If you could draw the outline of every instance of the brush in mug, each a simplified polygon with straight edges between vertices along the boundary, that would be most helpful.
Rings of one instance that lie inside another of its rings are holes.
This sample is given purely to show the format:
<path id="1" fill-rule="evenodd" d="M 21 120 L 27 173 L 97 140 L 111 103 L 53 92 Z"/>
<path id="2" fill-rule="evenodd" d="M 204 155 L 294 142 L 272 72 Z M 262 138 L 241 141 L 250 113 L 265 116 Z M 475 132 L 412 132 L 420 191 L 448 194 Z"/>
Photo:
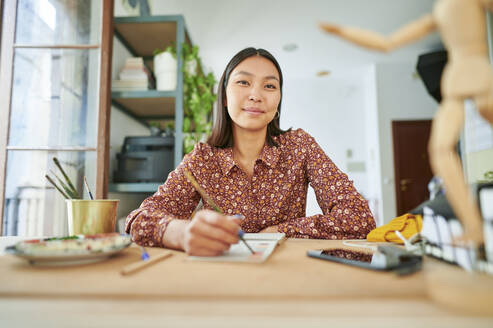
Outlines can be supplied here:
<path id="1" fill-rule="evenodd" d="M 59 170 L 63 176 L 63 180 L 60 178 L 58 176 L 55 172 L 51 171 L 51 174 L 56 178 L 54 179 L 47 174 L 45 176 L 49 183 L 53 185 L 60 194 L 66 199 L 81 199 L 76 189 L 57 158 L 53 156 L 53 161 L 55 165 Z"/>

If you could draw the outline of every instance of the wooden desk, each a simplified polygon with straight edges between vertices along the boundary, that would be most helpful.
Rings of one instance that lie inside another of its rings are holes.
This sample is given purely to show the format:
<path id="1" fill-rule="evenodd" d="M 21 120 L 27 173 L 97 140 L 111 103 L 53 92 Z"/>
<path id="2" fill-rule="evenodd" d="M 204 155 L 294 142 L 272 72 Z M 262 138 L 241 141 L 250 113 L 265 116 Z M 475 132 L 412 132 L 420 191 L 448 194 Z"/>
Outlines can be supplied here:
<path id="1" fill-rule="evenodd" d="M 176 326 L 186 324 L 215 327 L 238 326 L 326 326 L 330 324 L 359 327 L 395 325 L 398 321 L 401 326 L 421 324 L 452 327 L 467 325 L 492 327 L 493 317 L 474 317 L 470 313 L 434 304 L 428 296 L 424 271 L 408 277 L 398 277 L 390 273 L 380 273 L 309 258 L 305 255 L 307 250 L 341 246 L 341 241 L 330 241 L 290 239 L 281 245 L 265 264 L 191 262 L 180 252 L 175 252 L 172 257 L 131 276 L 121 276 L 119 272 L 123 266 L 139 260 L 140 250 L 132 246 L 119 256 L 101 263 L 71 267 L 32 267 L 26 262 L 10 256 L 0 256 L 0 326 L 5 327 L 14 325 L 43 324 L 47 326 L 61 322 L 75 326 L 107 325 L 130 326 L 143 326 L 157 321 Z M 160 253 L 162 249 L 148 249 L 151 255 Z"/>

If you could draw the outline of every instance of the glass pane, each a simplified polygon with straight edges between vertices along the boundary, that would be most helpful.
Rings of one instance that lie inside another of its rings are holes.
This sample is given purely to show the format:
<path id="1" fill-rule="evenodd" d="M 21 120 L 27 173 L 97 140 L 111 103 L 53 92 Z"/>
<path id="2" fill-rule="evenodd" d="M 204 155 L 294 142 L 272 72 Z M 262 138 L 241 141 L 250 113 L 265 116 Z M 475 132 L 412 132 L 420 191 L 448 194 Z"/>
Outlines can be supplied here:
<path id="1" fill-rule="evenodd" d="M 99 53 L 97 49 L 89 50 L 31 49 L 15 49 L 14 65 L 9 146 L 82 146 L 95 147 L 97 135 L 98 103 L 98 83 Z"/>
<path id="2" fill-rule="evenodd" d="M 96 170 L 96 152 L 60 152 L 34 151 L 8 151 L 7 158 L 7 168 L 5 198 L 4 202 L 3 235 L 33 236 L 63 236 L 68 234 L 67 213 L 64 197 L 46 181 L 45 174 L 53 175 L 52 170 L 62 179 L 61 175 L 51 159 L 56 156 L 80 195 L 83 193 L 85 199 L 89 199 L 83 185 L 83 176 L 87 177 L 88 183 L 93 193 L 95 192 Z"/>
<path id="3" fill-rule="evenodd" d="M 16 29 L 16 44 L 98 44 L 100 39 L 101 5 L 103 1 L 97 0 L 93 1 L 87 0 L 19 0 L 18 3 Z"/>

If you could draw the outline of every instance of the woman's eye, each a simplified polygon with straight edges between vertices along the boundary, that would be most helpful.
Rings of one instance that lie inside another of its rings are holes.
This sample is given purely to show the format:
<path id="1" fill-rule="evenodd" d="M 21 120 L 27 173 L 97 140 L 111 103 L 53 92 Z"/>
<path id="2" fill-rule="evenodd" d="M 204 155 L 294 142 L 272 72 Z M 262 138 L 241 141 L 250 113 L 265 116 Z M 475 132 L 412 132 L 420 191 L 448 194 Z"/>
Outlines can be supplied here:
<path id="1" fill-rule="evenodd" d="M 240 80 L 236 82 L 237 84 L 242 85 L 248 85 L 250 84 L 246 81 L 244 80 Z"/>
<path id="2" fill-rule="evenodd" d="M 276 86 L 272 84 L 268 84 L 267 83 L 266 88 L 271 89 L 276 89 Z"/>

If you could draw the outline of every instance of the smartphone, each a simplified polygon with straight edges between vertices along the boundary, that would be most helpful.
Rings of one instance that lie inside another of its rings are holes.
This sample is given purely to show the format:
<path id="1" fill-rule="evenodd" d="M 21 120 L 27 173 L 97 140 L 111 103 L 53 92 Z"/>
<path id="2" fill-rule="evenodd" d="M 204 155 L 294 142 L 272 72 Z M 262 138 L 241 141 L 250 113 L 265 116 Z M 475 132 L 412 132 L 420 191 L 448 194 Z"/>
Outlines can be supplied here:
<path id="1" fill-rule="evenodd" d="M 381 271 L 390 270 L 394 267 L 387 263 L 386 256 L 382 253 L 377 251 L 371 253 L 339 248 L 332 249 L 310 250 L 306 253 L 310 257 L 341 263 L 368 269 L 378 270 Z"/>
<path id="2" fill-rule="evenodd" d="M 400 248 L 390 245 L 385 245 L 383 246 L 379 246 L 377 251 L 369 252 L 365 252 L 357 250 L 339 248 L 316 250 L 311 250 L 307 251 L 307 255 L 311 257 L 339 263 L 358 267 L 368 269 L 380 271 L 394 271 L 399 274 L 407 274 L 418 271 L 421 267 L 421 257 L 411 254 Z"/>

